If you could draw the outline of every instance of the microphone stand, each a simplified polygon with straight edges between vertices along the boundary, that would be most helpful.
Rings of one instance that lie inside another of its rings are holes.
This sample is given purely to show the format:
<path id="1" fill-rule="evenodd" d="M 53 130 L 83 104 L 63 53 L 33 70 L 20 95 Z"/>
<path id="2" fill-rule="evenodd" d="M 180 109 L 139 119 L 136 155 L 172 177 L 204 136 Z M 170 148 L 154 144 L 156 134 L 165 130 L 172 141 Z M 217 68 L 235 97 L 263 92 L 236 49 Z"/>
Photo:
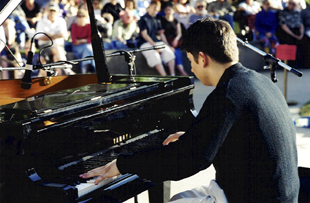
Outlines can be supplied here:
<path id="1" fill-rule="evenodd" d="M 268 54 L 261 50 L 251 45 L 247 42 L 242 41 L 242 40 L 237 37 L 237 41 L 241 43 L 243 45 L 251 49 L 259 54 L 263 56 L 264 60 L 268 61 L 270 65 L 266 67 L 263 68 L 265 69 L 269 69 L 272 71 L 271 74 L 271 80 L 275 83 L 277 82 L 276 75 L 276 67 L 279 66 L 280 66 L 296 75 L 296 76 L 300 77 L 304 74 L 303 73 L 287 65 L 280 60 L 276 58 L 270 54 Z"/>
<path id="2" fill-rule="evenodd" d="M 136 57 L 134 54 L 139 52 L 153 50 L 161 49 L 165 48 L 165 44 L 161 44 L 163 45 L 158 45 L 150 47 L 140 49 L 124 50 L 120 50 L 106 55 L 106 57 L 111 57 L 124 55 L 126 61 L 128 65 L 128 73 L 131 77 L 132 76 L 136 75 L 135 63 L 134 62 Z M 60 61 L 52 63 L 39 65 L 33 65 L 33 70 L 36 70 L 41 69 L 50 73 L 50 76 L 55 76 L 58 74 L 55 74 L 55 69 L 67 69 L 72 68 L 72 64 L 73 65 L 83 61 L 90 60 L 94 60 L 94 56 L 90 56 L 80 59 L 76 59 L 68 61 Z M 0 72 L 4 71 L 25 70 L 25 67 L 6 67 L 4 68 L 0 66 Z"/>
<path id="3" fill-rule="evenodd" d="M 158 45 L 150 47 L 140 49 L 122 50 L 117 51 L 110 54 L 106 54 L 105 56 L 107 57 L 111 57 L 124 55 L 125 57 L 125 61 L 127 62 L 128 66 L 128 73 L 131 77 L 132 76 L 136 75 L 135 63 L 134 62 L 136 57 L 134 54 L 139 52 L 153 50 L 161 49 L 165 48 L 165 44 L 161 44 L 163 45 Z M 79 62 L 80 62 L 88 60 L 94 60 L 94 58 L 93 56 L 89 56 L 82 59 L 76 59 L 68 61 L 61 61 L 49 64 L 45 64 L 42 66 L 50 65 L 57 66 L 62 65 L 66 63 L 71 64 L 76 64 Z"/>
<path id="4" fill-rule="evenodd" d="M 54 64 L 45 64 L 41 66 L 39 65 L 34 65 L 34 66 L 33 70 L 37 70 L 41 69 L 47 71 L 52 72 L 56 69 L 68 69 L 72 68 L 72 65 L 70 64 L 56 64 L 52 63 Z M 26 68 L 24 67 L 1 67 L 0 65 L 0 72 L 5 71 L 9 71 L 22 70 L 26 70 Z M 55 76 L 54 74 L 53 76 Z"/>
<path id="5" fill-rule="evenodd" d="M 133 76 L 136 75 L 136 70 L 134 60 L 135 62 L 136 56 L 133 54 L 144 51 L 153 50 L 161 49 L 165 48 L 165 45 L 163 44 L 161 45 L 160 45 L 144 48 L 140 49 L 126 50 L 121 50 L 114 52 L 111 54 L 110 55 L 106 55 L 107 57 L 110 56 L 117 56 L 124 55 L 125 57 L 125 61 L 127 62 L 128 66 L 128 72 L 129 76 Z"/>

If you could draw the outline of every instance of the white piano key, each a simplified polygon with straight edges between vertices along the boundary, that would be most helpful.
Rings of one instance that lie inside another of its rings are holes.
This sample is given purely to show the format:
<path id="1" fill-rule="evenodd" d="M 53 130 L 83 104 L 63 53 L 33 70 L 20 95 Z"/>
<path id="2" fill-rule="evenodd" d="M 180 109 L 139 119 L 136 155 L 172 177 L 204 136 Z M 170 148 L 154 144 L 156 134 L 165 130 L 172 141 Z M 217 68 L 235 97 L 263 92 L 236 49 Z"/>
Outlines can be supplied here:
<path id="1" fill-rule="evenodd" d="M 78 197 L 82 197 L 82 196 L 91 192 L 106 185 L 111 182 L 121 177 L 123 175 L 119 175 L 111 178 L 108 178 L 98 183 L 100 184 L 96 185 L 94 183 L 96 179 L 96 178 L 88 180 L 87 183 L 79 183 L 81 184 L 74 186 L 77 188 L 78 192 Z"/>

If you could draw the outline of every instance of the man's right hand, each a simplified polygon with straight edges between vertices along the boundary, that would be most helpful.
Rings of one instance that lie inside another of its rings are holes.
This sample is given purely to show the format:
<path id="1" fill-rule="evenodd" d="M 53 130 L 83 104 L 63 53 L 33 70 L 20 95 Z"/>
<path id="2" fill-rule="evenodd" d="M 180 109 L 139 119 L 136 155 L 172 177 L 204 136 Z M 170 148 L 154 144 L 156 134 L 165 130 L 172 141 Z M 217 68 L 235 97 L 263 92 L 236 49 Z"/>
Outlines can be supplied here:
<path id="1" fill-rule="evenodd" d="M 104 166 L 99 167 L 87 172 L 88 173 L 81 174 L 80 177 L 85 179 L 98 176 L 95 181 L 95 183 L 97 186 L 99 182 L 107 178 L 110 178 L 119 175 L 120 173 L 117 167 L 116 163 L 116 159 L 109 163 Z"/>

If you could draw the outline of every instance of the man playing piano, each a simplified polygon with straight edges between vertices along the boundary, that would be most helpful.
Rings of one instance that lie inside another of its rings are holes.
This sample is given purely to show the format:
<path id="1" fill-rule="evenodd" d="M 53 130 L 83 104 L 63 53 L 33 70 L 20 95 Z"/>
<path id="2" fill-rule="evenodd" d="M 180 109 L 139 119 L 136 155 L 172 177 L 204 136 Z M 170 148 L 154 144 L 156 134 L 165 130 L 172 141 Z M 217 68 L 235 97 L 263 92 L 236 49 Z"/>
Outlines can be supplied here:
<path id="1" fill-rule="evenodd" d="M 184 38 L 182 46 L 191 62 L 192 71 L 204 85 L 216 87 L 212 93 L 208 96 L 199 114 L 186 132 L 180 132 L 171 135 L 163 142 L 164 146 L 158 149 L 128 154 L 122 154 L 115 160 L 105 166 L 97 168 L 80 176 L 86 178 L 97 176 L 96 184 L 104 179 L 120 174 L 129 173 L 157 182 L 168 180 L 179 180 L 192 175 L 208 167 L 213 164 L 216 171 L 216 181 L 211 181 L 211 188 L 201 187 L 200 191 L 204 191 L 203 202 L 211 198 L 216 202 L 260 202 L 298 202 L 299 181 L 297 169 L 297 156 L 295 130 L 286 102 L 280 90 L 266 77 L 241 65 L 238 61 L 238 51 L 235 33 L 227 22 L 211 19 L 201 19 L 194 23 L 188 30 Z M 174 203 L 185 200 L 178 199 L 183 196 L 177 195 L 170 201 Z M 220 193 L 212 191 L 213 188 L 219 189 Z"/>

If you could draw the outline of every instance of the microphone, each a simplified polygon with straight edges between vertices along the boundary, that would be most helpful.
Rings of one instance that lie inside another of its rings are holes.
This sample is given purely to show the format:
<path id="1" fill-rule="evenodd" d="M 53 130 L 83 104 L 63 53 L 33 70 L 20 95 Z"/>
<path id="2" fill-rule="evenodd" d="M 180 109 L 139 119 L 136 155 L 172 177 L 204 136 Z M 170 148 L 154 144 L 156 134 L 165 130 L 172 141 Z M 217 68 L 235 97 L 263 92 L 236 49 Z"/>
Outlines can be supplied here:
<path id="1" fill-rule="evenodd" d="M 33 69 L 33 65 L 32 63 L 33 57 L 32 46 L 33 40 L 31 40 L 30 48 L 28 52 L 27 61 L 25 69 L 25 73 L 22 79 L 21 84 L 21 88 L 26 89 L 30 89 L 32 84 L 31 74 Z"/>

